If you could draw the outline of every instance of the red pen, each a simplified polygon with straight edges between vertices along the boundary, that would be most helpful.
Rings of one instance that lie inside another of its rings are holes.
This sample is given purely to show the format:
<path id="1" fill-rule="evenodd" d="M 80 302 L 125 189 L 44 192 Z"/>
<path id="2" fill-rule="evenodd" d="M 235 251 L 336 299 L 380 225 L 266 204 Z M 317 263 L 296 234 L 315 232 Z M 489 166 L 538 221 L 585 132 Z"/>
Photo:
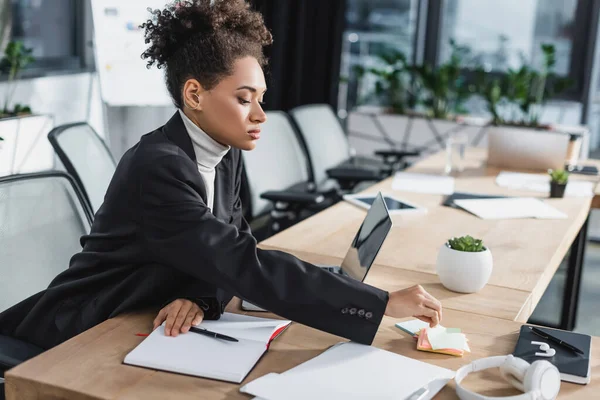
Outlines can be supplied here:
<path id="1" fill-rule="evenodd" d="M 142 337 L 146 337 L 150 335 L 148 334 L 141 333 L 137 333 L 134 335 Z"/>

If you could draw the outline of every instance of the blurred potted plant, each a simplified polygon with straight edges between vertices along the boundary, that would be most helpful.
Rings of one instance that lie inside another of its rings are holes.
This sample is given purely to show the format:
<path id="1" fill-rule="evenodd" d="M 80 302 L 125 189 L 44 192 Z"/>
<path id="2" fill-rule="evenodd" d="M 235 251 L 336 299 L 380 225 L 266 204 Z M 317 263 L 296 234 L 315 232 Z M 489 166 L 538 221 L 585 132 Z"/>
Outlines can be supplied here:
<path id="1" fill-rule="evenodd" d="M 4 50 L 4 55 L 0 61 L 0 73 L 7 75 L 6 90 L 6 97 L 1 100 L 0 107 L 0 132 L 4 140 L 2 152 L 0 159 L 0 175 L 29 172 L 54 167 L 54 154 L 49 142 L 36 139 L 48 133 L 55 123 L 51 115 L 33 115 L 29 106 L 13 103 L 14 96 L 18 86 L 21 73 L 26 66 L 33 62 L 32 51 L 21 42 L 11 41 Z"/>
<path id="2" fill-rule="evenodd" d="M 550 198 L 563 198 L 565 193 L 566 187 L 568 182 L 569 174 L 567 171 L 561 169 L 559 170 L 550 170 L 549 173 L 551 179 L 550 184 Z"/>
<path id="3" fill-rule="evenodd" d="M 476 239 L 468 235 L 461 237 L 449 239 L 441 248 L 438 254 L 436 266 L 437 273 L 442 284 L 448 289 L 456 292 L 467 293 L 473 293 L 482 289 L 487 283 L 491 275 L 493 264 L 492 255 L 481 239 Z"/>
<path id="4" fill-rule="evenodd" d="M 424 92 L 421 98 L 421 102 L 426 109 L 426 113 L 434 118 L 443 119 L 448 119 L 457 114 L 464 114 L 467 110 L 462 106 L 471 93 L 465 79 L 461 75 L 461 69 L 463 58 L 468 55 L 470 51 L 467 47 L 458 45 L 454 40 L 450 40 L 450 45 L 452 49 L 450 59 L 445 63 L 436 68 L 426 64 L 411 69 L 416 72 L 416 76 L 422 87 Z"/>
<path id="5" fill-rule="evenodd" d="M 414 109 L 416 96 L 413 90 L 410 73 L 411 69 L 408 64 L 407 59 L 405 54 L 397 50 L 382 53 L 376 56 L 382 66 L 378 67 L 366 67 L 359 65 L 353 67 L 359 81 L 363 81 L 364 76 L 371 75 L 375 77 L 375 82 L 373 90 L 371 90 L 359 101 L 362 103 L 376 103 L 386 109 L 386 111 L 395 114 L 404 114 L 410 109 Z"/>
<path id="6" fill-rule="evenodd" d="M 492 117 L 491 124 L 495 126 L 506 126 L 523 127 L 537 129 L 549 129 L 547 125 L 540 124 L 540 116 L 546 101 L 556 95 L 563 92 L 572 85 L 572 79 L 559 77 L 554 73 L 555 59 L 555 47 L 550 44 L 542 44 L 541 49 L 544 55 L 542 68 L 539 72 L 525 63 L 518 69 L 509 69 L 502 79 L 486 73 L 482 67 L 476 69 L 475 92 L 486 100 L 488 110 Z M 499 111 L 504 107 L 504 112 Z"/>
<path id="7" fill-rule="evenodd" d="M 32 49 L 25 47 L 22 42 L 12 41 L 6 47 L 3 58 L 0 62 L 0 71 L 4 74 L 8 74 L 8 88 L 3 107 L 0 111 L 0 119 L 26 115 L 30 115 L 31 111 L 30 107 L 26 105 L 16 104 L 11 107 L 12 98 L 17 88 L 19 75 L 23 68 L 35 60 L 31 55 Z"/>

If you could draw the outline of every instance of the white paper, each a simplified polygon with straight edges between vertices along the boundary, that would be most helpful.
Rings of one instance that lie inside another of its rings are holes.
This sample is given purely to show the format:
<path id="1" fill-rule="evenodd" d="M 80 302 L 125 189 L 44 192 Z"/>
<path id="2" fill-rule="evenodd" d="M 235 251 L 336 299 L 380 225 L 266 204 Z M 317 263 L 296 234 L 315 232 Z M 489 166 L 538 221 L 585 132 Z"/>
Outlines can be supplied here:
<path id="1" fill-rule="evenodd" d="M 401 322 L 395 324 L 397 327 L 405 332 L 414 336 L 422 329 L 430 327 L 429 323 L 416 319 L 407 321 Z M 440 326 L 442 325 L 437 325 Z"/>
<path id="2" fill-rule="evenodd" d="M 569 217 L 564 213 L 536 198 L 502 198 L 500 199 L 477 199 L 455 200 L 454 203 L 465 210 L 483 219 L 514 219 L 527 218 L 550 219 L 565 219 Z"/>
<path id="3" fill-rule="evenodd" d="M 172 337 L 164 336 L 164 324 L 155 330 L 131 352 L 124 358 L 124 363 L 149 368 L 240 383 L 257 362 L 267 349 L 266 344 L 277 327 L 288 323 L 291 321 L 272 320 L 228 313 L 224 313 L 219 321 L 205 321 L 200 324 L 201 327 L 236 338 L 240 342 L 230 342 L 191 332 Z"/>
<path id="4" fill-rule="evenodd" d="M 524 190 L 543 193 L 550 193 L 550 177 L 547 175 L 520 173 L 501 171 L 496 178 L 496 182 L 498 186 L 519 190 Z M 594 191 L 595 183 L 587 181 L 582 181 L 572 180 L 568 182 L 565 192 L 565 196 L 574 197 L 594 197 Z"/>
<path id="5" fill-rule="evenodd" d="M 429 386 L 430 392 L 424 399 L 432 398 L 454 375 L 453 371 L 415 360 L 390 352 L 373 347 L 350 342 L 336 346 L 297 367 L 279 375 L 270 374 L 255 380 L 242 387 L 240 391 L 269 400 L 290 400 L 325 399 L 331 400 L 344 399 L 405 399 L 423 386 Z"/>
<path id="6" fill-rule="evenodd" d="M 427 330 L 427 338 L 432 347 L 433 350 L 446 349 L 451 349 L 464 350 L 466 347 L 466 338 L 464 334 L 460 333 L 447 333 L 446 329 L 439 326 L 435 328 L 431 328 Z"/>
<path id="7" fill-rule="evenodd" d="M 237 339 L 242 338 L 259 341 L 267 344 L 274 331 L 283 326 L 292 323 L 288 320 L 281 320 L 267 319 L 231 313 L 224 313 L 219 320 L 213 321 L 203 321 L 199 326 L 211 331 L 231 336 Z"/>
<path id="8" fill-rule="evenodd" d="M 396 172 L 392 184 L 392 190 L 420 193 L 433 194 L 441 194 L 448 195 L 454 193 L 454 184 L 455 182 L 453 177 L 422 174 L 403 172 Z"/>

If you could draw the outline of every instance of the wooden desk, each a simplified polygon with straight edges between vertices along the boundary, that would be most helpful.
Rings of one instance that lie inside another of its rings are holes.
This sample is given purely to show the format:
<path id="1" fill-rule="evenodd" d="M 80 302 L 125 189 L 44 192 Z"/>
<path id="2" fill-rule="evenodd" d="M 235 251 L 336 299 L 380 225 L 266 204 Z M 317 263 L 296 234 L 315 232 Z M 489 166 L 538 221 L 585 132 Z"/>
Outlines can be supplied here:
<path id="1" fill-rule="evenodd" d="M 428 215 L 393 219 L 395 225 L 376 260 L 375 270 L 382 266 L 401 269 L 403 275 L 410 271 L 424 275 L 434 275 L 436 280 L 435 265 L 439 248 L 451 237 L 468 234 L 482 239 L 491 250 L 494 260 L 494 269 L 486 292 L 481 292 L 482 297 L 493 296 L 481 307 L 457 304 L 449 306 L 459 310 L 474 312 L 525 322 L 539 301 L 553 276 L 587 219 L 591 202 L 590 198 L 547 199 L 547 202 L 567 214 L 569 218 L 565 220 L 483 220 L 463 211 L 441 206 L 445 196 L 392 191 L 390 178 L 368 189 L 367 192 L 390 192 L 399 197 L 428 208 Z M 310 252 L 343 258 L 366 212 L 344 201 L 336 205 L 262 242 L 262 246 L 294 252 Z M 456 177 L 456 191 L 486 193 L 514 196 L 548 197 L 540 193 L 512 190 L 495 185 L 495 177 L 501 170 L 485 166 L 486 152 L 479 149 L 468 149 L 466 170 Z M 441 175 L 445 161 L 445 153 L 439 153 L 414 165 L 409 171 Z M 499 302 L 498 306 L 504 309 L 505 313 L 498 313 L 498 307 L 486 307 L 495 301 Z M 498 297 L 502 290 L 510 290 L 510 294 Z M 521 304 L 507 303 L 516 298 L 520 299 Z"/>
<path id="2" fill-rule="evenodd" d="M 240 385 L 122 365 L 122 361 L 127 353 L 144 339 L 134 335 L 138 332 L 149 332 L 155 313 L 142 313 L 114 318 L 11 370 L 6 375 L 6 388 L 7 400 L 36 399 L 60 399 L 79 400 L 102 399 L 183 399 L 223 400 L 246 399 L 251 398 L 238 392 Z M 417 351 L 415 341 L 394 326 L 395 320 L 384 317 L 373 346 L 454 370 L 467 363 L 479 358 L 510 353 L 514 348 L 520 327 L 519 323 L 451 310 L 445 310 L 444 317 L 445 326 L 460 326 L 469 339 L 472 353 L 461 358 Z M 270 372 L 283 372 L 316 356 L 329 347 L 343 339 L 298 324 L 293 325 L 272 343 L 270 349 L 245 380 L 244 384 Z M 585 386 L 563 383 L 559 399 L 591 399 L 600 389 L 600 338 L 593 338 L 593 349 L 592 384 Z M 510 395 L 520 393 L 504 382 L 497 371 L 491 370 L 470 376 L 465 382 L 466 386 L 488 396 Z M 457 399 L 453 381 L 443 389 L 436 399 Z M 227 308 L 232 311 L 239 310 L 239 301 L 235 300 Z"/>

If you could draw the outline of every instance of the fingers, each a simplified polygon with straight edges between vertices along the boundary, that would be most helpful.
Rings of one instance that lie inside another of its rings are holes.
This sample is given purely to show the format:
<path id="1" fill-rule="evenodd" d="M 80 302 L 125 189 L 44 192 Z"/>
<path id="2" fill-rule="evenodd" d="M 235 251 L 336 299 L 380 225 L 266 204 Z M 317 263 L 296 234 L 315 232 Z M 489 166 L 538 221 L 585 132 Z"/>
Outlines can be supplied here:
<path id="1" fill-rule="evenodd" d="M 426 307 L 434 310 L 438 313 L 439 319 L 440 322 L 442 319 L 442 306 L 440 302 L 436 299 L 434 298 L 430 298 L 432 299 L 425 299 L 423 303 Z"/>
<path id="2" fill-rule="evenodd" d="M 428 308 L 435 310 L 438 314 L 439 320 L 438 322 L 442 320 L 442 303 L 429 293 L 421 286 L 417 285 L 415 288 L 422 297 L 422 305 Z"/>
<path id="3" fill-rule="evenodd" d="M 167 312 L 167 307 L 166 307 L 162 309 L 161 309 L 156 317 L 153 322 L 153 330 L 154 330 L 164 322 Z"/>
<path id="4" fill-rule="evenodd" d="M 437 326 L 439 323 L 439 316 L 438 312 L 433 309 L 426 307 L 422 306 L 419 314 L 422 316 L 428 317 L 431 319 L 430 326 L 433 327 Z"/>
<path id="5" fill-rule="evenodd" d="M 192 322 L 192 325 L 195 326 L 199 325 L 202 321 L 204 316 L 204 312 L 201 308 L 196 314 Z"/>
<path id="6" fill-rule="evenodd" d="M 173 326 L 171 330 L 171 335 L 175 337 L 181 332 L 183 334 L 183 327 L 186 320 L 188 314 L 194 304 L 188 300 L 184 300 L 175 319 Z M 191 320 L 190 323 L 191 326 Z M 189 331 L 189 325 L 188 328 Z"/>

